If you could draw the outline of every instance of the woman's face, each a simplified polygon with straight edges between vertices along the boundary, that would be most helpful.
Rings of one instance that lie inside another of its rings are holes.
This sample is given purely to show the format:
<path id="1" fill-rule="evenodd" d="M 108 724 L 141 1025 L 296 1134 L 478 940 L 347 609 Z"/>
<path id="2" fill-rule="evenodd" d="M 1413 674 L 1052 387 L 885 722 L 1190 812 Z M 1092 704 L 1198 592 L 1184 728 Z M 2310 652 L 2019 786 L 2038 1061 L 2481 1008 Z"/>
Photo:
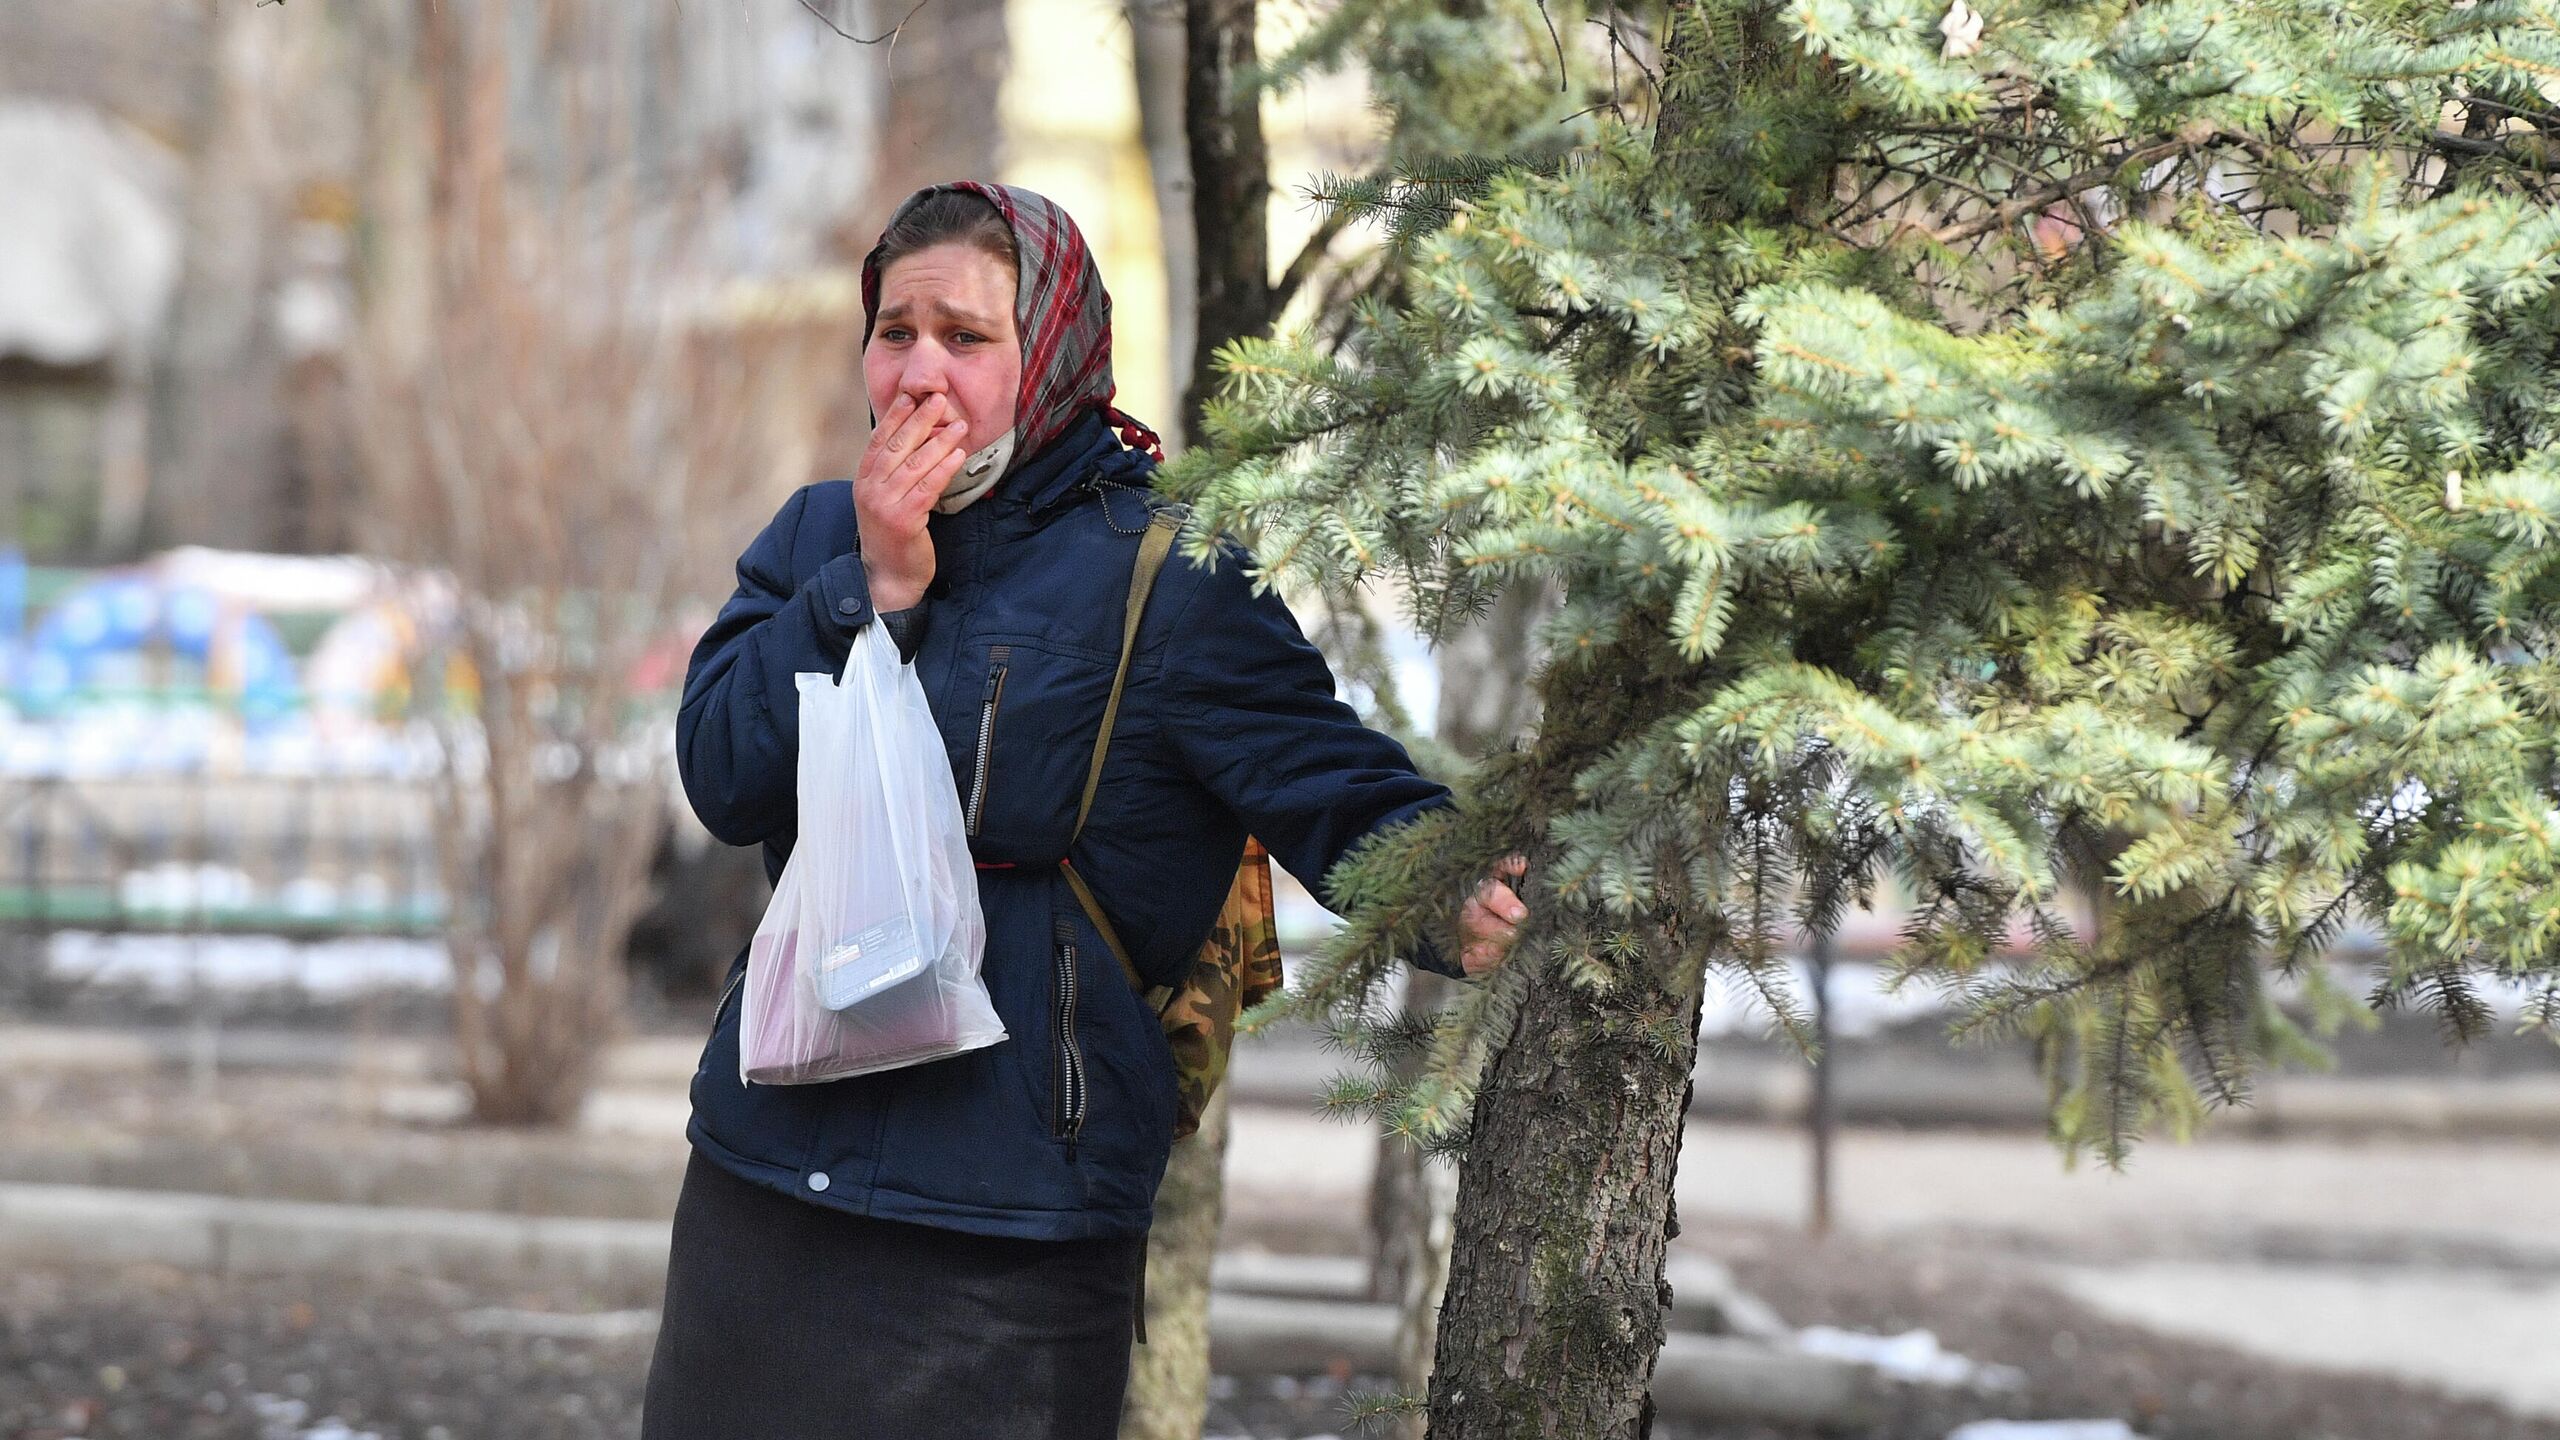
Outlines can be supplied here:
<path id="1" fill-rule="evenodd" d="M 899 394 L 911 395 L 918 401 L 941 394 L 968 427 L 964 453 L 975 453 L 1013 429 L 1021 371 L 1021 349 L 1014 318 L 1017 282 L 1013 267 L 974 246 L 948 242 L 921 250 L 891 263 L 880 276 L 880 305 L 863 359 L 866 388 L 873 414 L 886 415 Z"/>

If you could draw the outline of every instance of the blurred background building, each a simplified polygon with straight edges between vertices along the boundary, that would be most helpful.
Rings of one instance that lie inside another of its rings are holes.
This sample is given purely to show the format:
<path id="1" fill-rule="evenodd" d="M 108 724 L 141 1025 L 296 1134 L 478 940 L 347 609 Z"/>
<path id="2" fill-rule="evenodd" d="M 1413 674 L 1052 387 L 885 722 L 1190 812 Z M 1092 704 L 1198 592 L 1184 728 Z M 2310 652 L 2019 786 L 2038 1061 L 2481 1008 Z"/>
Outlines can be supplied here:
<path id="1" fill-rule="evenodd" d="M 0 170 L 12 193 L 0 227 L 0 525 L 37 564 L 123 563 L 174 545 L 322 554 L 351 546 L 347 460 L 304 415 L 351 332 L 359 186 L 385 107 L 369 104 L 365 48 L 389 33 L 355 6 L 336 14 L 166 0 L 88 0 L 79 6 L 13 5 L 0 12 Z M 817 292 L 850 305 L 847 274 L 901 196 L 936 179 L 989 175 L 1051 193 L 1082 222 L 1115 294 L 1123 407 L 1150 419 L 1171 411 L 1164 254 L 1141 128 L 1130 24 L 1101 0 L 934 0 L 889 44 L 857 45 L 829 25 L 871 38 L 897 27 L 889 6 L 834 1 L 825 18 L 791 0 L 665 8 L 628 31 L 637 99 L 633 154 L 671 192 L 709 174 L 726 211 L 704 273 Z M 1268 107 L 1278 176 L 1353 163 L 1376 131 L 1357 75 L 1330 77 Z M 1309 206 L 1285 191 L 1273 199 L 1274 250 L 1285 254 L 1314 227 Z M 848 371 L 848 432 L 817 468 L 838 474 L 863 421 Z"/>
<path id="2" fill-rule="evenodd" d="M 420 163 L 401 89 L 402 52 L 423 42 L 399 4 L 292 7 L 101 0 L 0 11 L 0 291 L 0 771 L 19 782 L 0 911 L 270 931 L 293 894 L 305 921 L 427 934 L 443 911 L 428 873 L 425 811 L 399 797 L 434 760 L 425 738 L 401 726 L 436 619 L 364 556 L 359 444 L 346 425 L 346 366 L 364 305 L 399 317 L 403 224 L 386 182 Z M 631 166 L 642 205 L 717 212 L 686 262 L 723 314 L 858 313 L 858 260 L 900 197 L 936 179 L 991 175 L 1051 193 L 1083 223 L 1115 296 L 1121 405 L 1158 421 L 1175 405 L 1165 250 L 1143 133 L 1131 23 L 1100 0 L 936 0 L 910 18 L 881 4 L 747 0 L 650 9 L 577 64 L 628 81 Z M 675 803 L 658 881 L 676 908 L 644 918 L 636 943 L 681 991 L 727 956 L 673 922 L 702 888 L 750 908 L 753 867 L 704 840 Z M 1357 75 L 1330 78 L 1268 107 L 1278 176 L 1353 164 L 1375 131 Z M 315 776 L 363 776 L 334 812 L 250 802 L 219 834 L 191 833 L 176 797 L 207 785 L 310 784 Z M 867 425 L 855 352 L 847 345 L 807 473 L 773 480 L 763 512 L 797 481 L 849 473 Z M 568 138 L 518 75 L 508 104 L 534 168 L 569 164 Z M 1272 200 L 1275 249 L 1286 254 L 1314 227 L 1310 207 L 1285 191 Z M 673 629 L 645 684 L 679 682 L 682 647 L 707 613 Z M 741 533 L 704 536 L 705 553 L 735 554 Z M 1426 693 L 1433 677 L 1410 642 L 1405 667 Z"/>

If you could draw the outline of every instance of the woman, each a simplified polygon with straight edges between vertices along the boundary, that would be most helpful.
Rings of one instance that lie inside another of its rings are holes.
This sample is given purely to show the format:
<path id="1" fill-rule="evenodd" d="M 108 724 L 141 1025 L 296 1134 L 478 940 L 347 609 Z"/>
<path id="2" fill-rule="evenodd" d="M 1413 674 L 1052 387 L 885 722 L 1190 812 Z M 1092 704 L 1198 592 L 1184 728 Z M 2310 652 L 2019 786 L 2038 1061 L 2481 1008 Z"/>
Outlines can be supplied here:
<path id="1" fill-rule="evenodd" d="M 795 836 L 796 672 L 840 670 L 856 632 L 880 618 L 930 697 L 964 802 L 988 935 L 982 974 L 1009 1039 L 931 1064 L 811 1086 L 743 1086 L 738 1065 L 737 961 L 692 1089 L 694 1146 L 674 1224 L 666 1308 L 645 1400 L 645 1440 L 909 1440 L 1115 1436 L 1153 1195 L 1168 1157 L 1176 1090 L 1163 1034 L 1058 874 L 1118 654 L 1132 559 L 1154 508 L 1152 435 L 1110 407 L 1109 300 L 1075 225 L 1050 201 L 1020 188 L 968 183 L 922 190 L 902 206 L 864 266 L 864 380 L 877 423 L 855 479 L 801 489 L 738 561 L 739 588 L 693 652 L 677 726 L 688 798 L 711 833 L 731 844 L 760 843 L 777 876 Z M 1370 833 L 1451 801 L 1390 739 L 1361 727 L 1278 596 L 1252 594 L 1241 548 L 1224 541 L 1214 567 L 1167 564 L 1148 601 L 1102 780 L 1072 858 L 1151 983 L 1180 975 L 1221 908 L 1248 832 L 1317 892 L 1336 859 Z M 1497 964 L 1525 910 L 1507 885 L 1489 878 L 1466 906 L 1465 973 Z"/>

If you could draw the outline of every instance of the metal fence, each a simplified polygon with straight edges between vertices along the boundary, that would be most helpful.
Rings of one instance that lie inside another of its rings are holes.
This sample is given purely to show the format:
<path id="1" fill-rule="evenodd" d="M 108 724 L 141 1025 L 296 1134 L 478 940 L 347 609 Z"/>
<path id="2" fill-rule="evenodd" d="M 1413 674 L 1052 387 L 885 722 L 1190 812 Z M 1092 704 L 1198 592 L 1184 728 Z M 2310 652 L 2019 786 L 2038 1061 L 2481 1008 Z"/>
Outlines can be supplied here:
<path id="1" fill-rule="evenodd" d="M 446 917 L 434 850 L 432 793 L 426 783 L 381 778 L 144 776 L 82 777 L 39 775 L 0 779 L 0 925 L 34 936 L 60 931 L 230 933 L 304 937 L 433 935 Z"/>

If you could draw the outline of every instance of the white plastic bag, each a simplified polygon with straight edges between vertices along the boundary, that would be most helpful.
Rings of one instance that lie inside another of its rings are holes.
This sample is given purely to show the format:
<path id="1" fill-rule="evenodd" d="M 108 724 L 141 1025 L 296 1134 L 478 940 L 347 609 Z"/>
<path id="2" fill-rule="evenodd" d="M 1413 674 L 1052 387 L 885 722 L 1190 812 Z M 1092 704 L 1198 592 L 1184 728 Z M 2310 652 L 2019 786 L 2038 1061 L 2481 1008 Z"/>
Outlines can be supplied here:
<path id="1" fill-rule="evenodd" d="M 840 683 L 825 674 L 799 673 L 798 838 L 751 945 L 740 1031 L 740 1079 L 773 1084 L 812 1083 L 920 1063 L 997 1043 L 1007 1037 L 980 977 L 986 931 L 955 780 L 921 685 L 876 621 L 857 633 Z"/>

